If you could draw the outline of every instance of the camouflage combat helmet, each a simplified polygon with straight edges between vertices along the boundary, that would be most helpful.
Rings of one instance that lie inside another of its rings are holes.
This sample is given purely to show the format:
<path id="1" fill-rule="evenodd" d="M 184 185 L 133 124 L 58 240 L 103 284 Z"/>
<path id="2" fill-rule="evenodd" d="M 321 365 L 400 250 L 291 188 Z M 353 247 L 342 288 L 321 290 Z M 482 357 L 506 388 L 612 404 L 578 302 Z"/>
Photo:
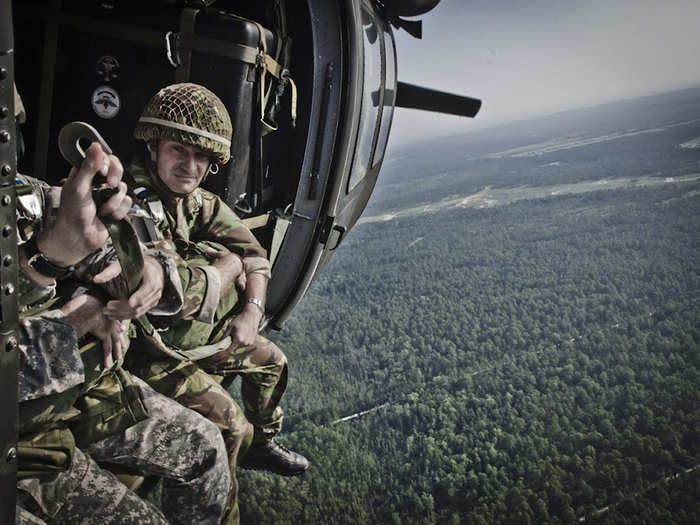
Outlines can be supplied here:
<path id="1" fill-rule="evenodd" d="M 232 132 L 232 126 L 229 114 L 221 100 L 207 88 L 193 83 L 181 83 L 168 86 L 157 92 L 147 104 L 138 122 L 134 132 L 135 138 L 147 141 L 165 139 L 174 141 L 197 148 L 214 157 L 218 163 L 224 164 L 229 160 Z"/>

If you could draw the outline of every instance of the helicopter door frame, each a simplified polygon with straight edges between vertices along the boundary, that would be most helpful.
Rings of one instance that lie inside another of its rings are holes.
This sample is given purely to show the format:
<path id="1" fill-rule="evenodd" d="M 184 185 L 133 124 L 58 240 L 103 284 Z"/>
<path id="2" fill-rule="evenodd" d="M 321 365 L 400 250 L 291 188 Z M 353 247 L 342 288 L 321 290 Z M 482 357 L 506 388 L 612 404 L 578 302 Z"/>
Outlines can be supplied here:
<path id="1" fill-rule="evenodd" d="M 322 102 L 322 106 L 336 113 L 336 134 L 322 129 L 310 129 L 302 175 L 295 203 L 295 213 L 291 228 L 301 219 L 312 221 L 314 217 L 300 213 L 304 206 L 305 181 L 307 177 L 306 164 L 311 146 L 313 155 L 330 154 L 328 172 L 312 168 L 311 175 L 317 174 L 328 185 L 327 196 L 318 215 L 312 239 L 313 246 L 303 246 L 306 256 L 304 264 L 296 268 L 274 267 L 268 294 L 271 317 L 269 326 L 279 329 L 307 291 L 313 279 L 323 267 L 349 230 L 359 218 L 374 188 L 383 159 L 393 116 L 397 77 L 396 49 L 392 31 L 388 23 L 369 1 L 344 0 L 341 7 L 342 25 L 338 27 L 318 27 L 317 23 L 312 24 L 314 39 L 314 82 L 313 103 Z M 365 62 L 366 34 L 362 22 L 363 10 L 376 31 L 378 63 L 379 84 L 376 89 L 377 97 L 371 103 L 377 110 L 370 123 L 362 124 L 360 110 L 365 84 Z M 338 105 L 328 104 L 323 91 L 318 89 L 319 77 L 329 73 L 322 67 L 327 57 L 322 43 L 335 29 L 341 36 L 340 47 L 332 51 L 341 54 L 343 69 L 339 84 L 327 81 L 326 88 L 341 96 Z M 290 245 L 310 239 L 292 235 L 288 231 L 277 259 L 278 265 L 293 251 L 288 249 Z M 330 22 L 318 15 L 323 4 L 332 4 L 321 0 L 308 0 L 313 21 Z M 364 131 L 370 143 L 365 160 L 358 160 L 358 143 Z M 318 109 L 320 117 L 312 109 L 311 124 L 321 121 L 332 122 L 324 119 L 325 111 Z M 354 163 L 361 172 L 354 187 L 349 185 Z M 297 271 L 293 286 L 285 270 Z M 391 75 L 387 76 L 387 66 L 392 68 Z M 386 58 L 391 53 L 391 64 Z M 316 161 L 312 166 L 323 165 Z M 392 93 L 388 97 L 387 86 Z"/>
<path id="2" fill-rule="evenodd" d="M 307 0 L 311 24 L 313 52 L 313 72 L 312 89 L 310 93 L 309 128 L 299 182 L 294 204 L 293 216 L 277 256 L 268 288 L 267 309 L 270 315 L 267 326 L 280 329 L 296 305 L 305 294 L 318 268 L 325 245 L 324 233 L 332 216 L 328 213 L 337 197 L 338 187 L 346 178 L 351 160 L 359 118 L 356 111 L 360 95 L 361 66 L 356 58 L 361 50 L 361 43 L 357 41 L 360 16 L 360 8 L 356 0 L 343 0 L 336 2 L 325 0 Z"/>
<path id="3" fill-rule="evenodd" d="M 359 25 L 357 42 L 363 48 L 355 55 L 363 59 L 358 60 L 359 68 L 360 96 L 364 97 L 362 104 L 369 100 L 371 106 L 363 106 L 359 112 L 360 116 L 359 121 L 353 129 L 354 138 L 348 144 L 352 156 L 346 162 L 348 172 L 344 176 L 347 180 L 335 187 L 330 198 L 329 216 L 333 218 L 333 224 L 328 228 L 325 252 L 331 252 L 337 248 L 344 236 L 355 224 L 363 211 L 376 183 L 383 160 L 393 119 L 397 77 L 397 64 L 395 43 L 393 33 L 389 24 L 370 2 L 364 1 L 360 10 L 371 20 L 371 27 L 376 33 L 372 43 L 370 24 Z M 367 90 L 367 57 L 372 57 L 371 50 L 379 51 L 373 55 L 380 60 L 378 71 L 379 75 L 379 86 L 370 86 Z M 374 116 L 370 121 L 363 120 L 363 112 L 372 114 L 371 108 L 376 108 Z M 326 255 L 322 264 L 327 260 L 330 255 Z M 372 87 L 378 88 L 373 92 Z"/>

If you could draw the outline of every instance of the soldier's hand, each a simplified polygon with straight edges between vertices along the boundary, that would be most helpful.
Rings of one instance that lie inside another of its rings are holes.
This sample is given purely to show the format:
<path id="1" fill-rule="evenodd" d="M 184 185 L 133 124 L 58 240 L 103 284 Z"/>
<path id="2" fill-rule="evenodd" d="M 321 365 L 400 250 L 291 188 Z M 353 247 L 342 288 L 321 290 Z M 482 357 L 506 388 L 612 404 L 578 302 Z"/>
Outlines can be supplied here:
<path id="1" fill-rule="evenodd" d="M 93 325 L 88 332 L 100 340 L 104 353 L 104 364 L 105 368 L 110 368 L 115 362 L 119 362 L 123 355 L 126 344 L 126 328 L 121 321 L 109 319 L 98 309 L 94 316 Z"/>
<path id="2" fill-rule="evenodd" d="M 108 368 L 112 366 L 114 362 L 120 360 L 126 347 L 125 328 L 121 321 L 111 320 L 102 313 L 102 304 L 97 298 L 84 294 L 72 299 L 61 308 L 65 316 L 65 320 L 75 329 L 79 338 L 88 333 L 100 340 L 104 353 L 104 365 Z"/>
<path id="3" fill-rule="evenodd" d="M 126 300 L 112 300 L 108 302 L 102 311 L 109 318 L 115 320 L 133 319 L 145 314 L 159 303 L 164 287 L 164 270 L 159 261 L 147 254 L 144 258 L 144 266 L 142 280 L 138 289 Z M 99 284 L 104 283 L 118 276 L 122 272 L 118 261 L 115 261 L 94 277 L 93 281 Z"/>
<path id="4" fill-rule="evenodd" d="M 93 143 L 86 151 L 86 157 L 78 169 L 72 169 L 61 191 L 61 201 L 54 223 L 51 228 L 42 232 L 38 240 L 39 249 L 52 261 L 67 266 L 77 263 L 92 252 L 103 245 L 107 239 L 109 233 L 97 215 L 116 220 L 123 218 L 131 206 L 131 198 L 126 195 L 126 184 L 120 181 L 124 170 L 117 156 L 107 154 L 98 143 Z M 106 177 L 106 186 L 118 189 L 117 193 L 110 198 L 98 210 L 92 197 L 92 190 L 95 177 Z"/>
<path id="5" fill-rule="evenodd" d="M 262 315 L 257 307 L 251 304 L 252 308 L 246 307 L 232 322 L 229 329 L 229 334 L 232 339 L 231 348 L 235 348 L 252 345 L 255 340 Z"/>

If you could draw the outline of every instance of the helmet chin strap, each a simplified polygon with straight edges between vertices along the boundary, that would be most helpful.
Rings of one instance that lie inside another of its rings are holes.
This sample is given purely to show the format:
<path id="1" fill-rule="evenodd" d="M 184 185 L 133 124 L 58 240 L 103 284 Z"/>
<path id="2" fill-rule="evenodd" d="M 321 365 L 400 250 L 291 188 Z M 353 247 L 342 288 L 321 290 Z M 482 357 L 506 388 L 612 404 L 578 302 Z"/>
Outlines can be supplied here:
<path id="1" fill-rule="evenodd" d="M 155 164 L 157 164 L 158 155 L 157 154 L 158 145 L 156 141 L 156 143 L 148 142 L 147 145 L 147 149 L 149 152 L 150 160 Z"/>

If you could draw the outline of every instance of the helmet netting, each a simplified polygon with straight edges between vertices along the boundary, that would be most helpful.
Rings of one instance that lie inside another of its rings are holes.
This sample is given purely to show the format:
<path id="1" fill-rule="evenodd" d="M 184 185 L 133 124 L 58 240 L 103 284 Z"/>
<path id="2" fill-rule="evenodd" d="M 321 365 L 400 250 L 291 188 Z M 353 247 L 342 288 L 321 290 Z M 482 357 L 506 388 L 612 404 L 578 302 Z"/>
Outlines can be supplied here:
<path id="1" fill-rule="evenodd" d="M 211 155 L 220 163 L 226 163 L 230 156 L 230 142 L 232 134 L 232 127 L 229 115 L 224 105 L 216 95 L 202 86 L 190 83 L 182 83 L 165 87 L 153 96 L 144 109 L 140 119 L 156 119 L 183 126 L 194 128 L 193 132 L 170 127 L 166 124 L 139 121 L 134 132 L 134 137 L 147 141 L 165 139 L 172 140 L 198 148 Z M 202 136 L 197 131 L 212 135 L 215 137 Z"/>

